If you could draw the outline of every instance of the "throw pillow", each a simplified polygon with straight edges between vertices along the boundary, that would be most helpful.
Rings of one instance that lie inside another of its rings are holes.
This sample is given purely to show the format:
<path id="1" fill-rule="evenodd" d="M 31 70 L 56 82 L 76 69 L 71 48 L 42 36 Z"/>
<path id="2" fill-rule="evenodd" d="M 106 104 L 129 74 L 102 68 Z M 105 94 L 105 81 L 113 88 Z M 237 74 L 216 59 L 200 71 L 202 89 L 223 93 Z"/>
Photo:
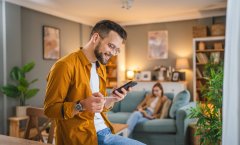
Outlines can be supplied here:
<path id="1" fill-rule="evenodd" d="M 163 119 L 168 117 L 169 110 L 171 106 L 172 102 L 172 101 L 168 99 L 168 100 L 165 101 L 162 108 L 160 115 L 160 119 Z"/>
<path id="2" fill-rule="evenodd" d="M 184 106 L 188 104 L 190 100 L 190 94 L 188 90 L 184 90 L 180 92 L 174 97 L 172 105 L 170 109 L 169 116 L 172 118 L 176 118 L 176 114 L 177 110 Z"/>

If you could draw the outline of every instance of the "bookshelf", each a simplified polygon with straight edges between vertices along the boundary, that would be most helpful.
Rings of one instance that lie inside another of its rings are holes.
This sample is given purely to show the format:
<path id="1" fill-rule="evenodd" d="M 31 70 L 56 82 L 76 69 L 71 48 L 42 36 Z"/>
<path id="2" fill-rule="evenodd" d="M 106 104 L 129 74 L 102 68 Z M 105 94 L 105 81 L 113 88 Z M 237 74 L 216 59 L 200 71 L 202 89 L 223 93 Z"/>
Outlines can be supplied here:
<path id="1" fill-rule="evenodd" d="M 206 64 L 210 61 L 210 58 L 214 60 L 215 63 L 217 63 L 222 60 L 224 59 L 224 55 L 225 37 L 223 36 L 219 36 L 215 37 L 208 37 L 194 38 L 193 41 L 193 81 L 194 101 L 199 101 L 204 102 L 204 99 L 202 95 L 201 97 L 201 86 L 203 86 L 206 82 L 206 78 L 204 75 L 204 68 Z"/>
<path id="2" fill-rule="evenodd" d="M 120 49 L 121 49 L 121 53 L 116 56 L 114 56 L 111 58 L 106 66 L 107 76 L 107 82 L 106 87 L 111 89 L 115 87 L 122 86 L 125 80 L 125 45 L 122 45 Z"/>
<path id="3" fill-rule="evenodd" d="M 107 78 L 107 88 L 112 88 L 117 86 L 117 66 L 118 68 L 117 63 L 117 56 L 113 56 L 109 61 L 107 65 L 106 64 Z"/>

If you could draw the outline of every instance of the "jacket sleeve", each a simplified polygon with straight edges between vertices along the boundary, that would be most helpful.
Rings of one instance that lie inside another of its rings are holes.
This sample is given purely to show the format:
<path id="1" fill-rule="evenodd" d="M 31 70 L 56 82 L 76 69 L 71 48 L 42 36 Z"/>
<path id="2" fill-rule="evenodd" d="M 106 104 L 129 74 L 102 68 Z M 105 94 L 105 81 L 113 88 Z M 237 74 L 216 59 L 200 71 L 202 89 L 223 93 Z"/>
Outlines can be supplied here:
<path id="1" fill-rule="evenodd" d="M 50 118 L 61 119 L 66 119 L 71 118 L 75 115 L 73 115 L 73 111 L 75 104 L 75 102 L 65 102 L 65 99 L 67 95 L 68 89 L 70 85 L 71 81 L 71 71 L 67 64 L 64 62 L 57 62 L 52 68 L 49 73 L 47 78 L 47 82 L 46 93 L 44 104 L 44 114 Z"/>
<path id="2" fill-rule="evenodd" d="M 139 108 L 140 107 L 144 108 L 146 104 L 148 99 L 149 99 L 150 95 L 148 94 L 146 94 L 144 100 L 136 107 Z"/>

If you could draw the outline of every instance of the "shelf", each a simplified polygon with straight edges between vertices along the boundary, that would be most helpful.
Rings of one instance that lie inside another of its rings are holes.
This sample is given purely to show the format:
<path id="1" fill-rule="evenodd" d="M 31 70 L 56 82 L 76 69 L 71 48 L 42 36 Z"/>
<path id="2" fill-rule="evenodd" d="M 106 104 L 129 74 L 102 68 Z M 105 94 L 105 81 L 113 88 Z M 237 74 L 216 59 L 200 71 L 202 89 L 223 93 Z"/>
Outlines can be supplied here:
<path id="1" fill-rule="evenodd" d="M 198 80 L 207 80 L 207 78 L 201 77 L 197 77 Z"/>
<path id="2" fill-rule="evenodd" d="M 208 37 L 204 37 L 194 38 L 193 41 L 197 42 L 202 41 L 206 41 L 204 42 L 211 41 L 218 41 L 225 40 L 225 36 L 212 36 Z"/>
<path id="3" fill-rule="evenodd" d="M 224 52 L 224 49 L 208 49 L 204 50 L 196 50 L 197 53 L 204 52 Z"/>

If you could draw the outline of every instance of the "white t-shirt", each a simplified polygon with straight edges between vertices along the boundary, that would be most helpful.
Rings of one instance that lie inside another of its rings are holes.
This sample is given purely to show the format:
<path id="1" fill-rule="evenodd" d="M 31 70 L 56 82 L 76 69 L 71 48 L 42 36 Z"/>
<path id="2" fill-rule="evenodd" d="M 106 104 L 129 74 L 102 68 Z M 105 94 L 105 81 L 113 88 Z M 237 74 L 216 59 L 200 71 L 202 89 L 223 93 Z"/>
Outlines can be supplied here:
<path id="1" fill-rule="evenodd" d="M 156 97 L 151 103 L 149 107 L 147 108 L 153 113 L 158 102 L 159 98 L 160 97 Z"/>
<path id="2" fill-rule="evenodd" d="M 90 85 L 92 92 L 92 93 L 99 92 L 99 77 L 97 73 L 96 67 L 96 63 L 92 63 L 92 66 L 90 74 Z M 106 128 L 107 128 L 107 127 L 100 113 L 95 113 L 94 120 L 95 127 L 96 131 L 97 132 Z"/>

